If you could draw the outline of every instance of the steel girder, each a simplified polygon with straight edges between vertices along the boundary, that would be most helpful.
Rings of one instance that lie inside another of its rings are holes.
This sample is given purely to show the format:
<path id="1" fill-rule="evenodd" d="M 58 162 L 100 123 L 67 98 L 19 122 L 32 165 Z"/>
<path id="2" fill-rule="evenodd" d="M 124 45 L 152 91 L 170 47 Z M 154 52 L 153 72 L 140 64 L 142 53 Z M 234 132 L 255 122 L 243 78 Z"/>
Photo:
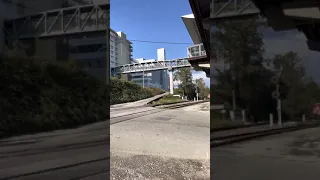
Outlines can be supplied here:
<path id="1" fill-rule="evenodd" d="M 114 76 L 118 74 L 124 74 L 141 72 L 156 71 L 156 70 L 175 69 L 187 67 L 191 67 L 191 65 L 187 59 L 183 58 L 183 59 L 170 60 L 162 61 L 144 62 L 140 63 L 128 64 L 120 66 L 113 68 L 111 68 L 111 72 L 112 76 Z"/>
<path id="2" fill-rule="evenodd" d="M 258 16 L 260 15 L 260 11 L 251 0 L 211 0 L 211 11 L 210 18 L 215 20 L 218 19 L 227 19 L 244 16 Z"/>
<path id="3" fill-rule="evenodd" d="M 10 36 L 14 39 L 27 39 L 66 35 L 72 34 L 105 31 L 108 29 L 109 14 L 110 4 L 105 4 L 101 5 L 89 5 L 66 8 L 41 12 L 37 14 L 31 15 L 16 19 L 6 20 L 4 26 L 6 36 Z"/>

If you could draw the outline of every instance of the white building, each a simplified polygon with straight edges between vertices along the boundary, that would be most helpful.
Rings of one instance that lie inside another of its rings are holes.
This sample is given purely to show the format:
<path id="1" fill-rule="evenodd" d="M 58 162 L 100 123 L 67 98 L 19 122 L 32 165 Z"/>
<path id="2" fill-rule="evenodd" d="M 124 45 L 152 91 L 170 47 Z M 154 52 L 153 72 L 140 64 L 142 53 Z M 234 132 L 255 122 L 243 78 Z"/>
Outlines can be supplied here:
<path id="1" fill-rule="evenodd" d="M 131 44 L 133 44 L 126 38 L 126 34 L 120 31 L 119 32 L 115 32 L 115 31 L 111 29 L 110 32 L 110 67 L 114 67 L 119 66 L 126 64 L 130 64 L 132 59 L 132 48 Z"/>

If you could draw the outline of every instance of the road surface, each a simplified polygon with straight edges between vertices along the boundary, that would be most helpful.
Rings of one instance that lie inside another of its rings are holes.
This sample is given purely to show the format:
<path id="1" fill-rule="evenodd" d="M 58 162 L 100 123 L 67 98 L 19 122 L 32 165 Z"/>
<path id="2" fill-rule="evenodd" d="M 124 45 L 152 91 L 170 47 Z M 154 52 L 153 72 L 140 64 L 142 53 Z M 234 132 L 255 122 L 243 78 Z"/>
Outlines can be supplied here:
<path id="1" fill-rule="evenodd" d="M 210 104 L 206 102 L 206 105 L 201 104 L 174 110 L 165 110 L 126 121 L 114 124 L 110 126 L 111 161 L 110 165 L 111 173 L 111 179 L 119 180 L 162 179 L 168 180 L 185 179 L 210 179 L 210 167 L 209 163 L 210 153 L 210 131 L 209 108 L 204 108 Z"/>
<path id="2" fill-rule="evenodd" d="M 109 166 L 110 157 L 108 149 L 109 149 L 109 122 L 106 121 L 82 127 L 77 129 L 67 130 L 62 130 L 46 133 L 42 133 L 34 135 L 27 135 L 8 139 L 0 141 L 0 179 L 42 180 L 50 180 L 89 179 L 106 179 L 109 175 Z"/>
<path id="3" fill-rule="evenodd" d="M 103 180 L 110 178 L 110 160 L 111 158 L 112 174 L 113 179 L 142 179 L 137 177 L 145 176 L 143 179 L 158 177 L 164 177 L 164 179 L 180 179 L 180 177 L 189 177 L 192 179 L 209 179 L 209 130 L 210 128 L 208 112 L 192 113 L 185 110 L 163 110 L 147 107 L 140 108 L 136 103 L 133 103 L 132 108 L 128 109 L 128 105 L 111 109 L 111 120 L 97 123 L 74 129 L 56 131 L 16 137 L 0 140 L 0 180 L 4 179 L 27 180 L 71 180 Z M 110 123 L 114 123 L 111 127 L 112 147 L 112 153 L 110 158 L 110 133 L 109 129 Z M 139 167 L 143 172 L 138 171 Z"/>
<path id="4" fill-rule="evenodd" d="M 239 143 L 218 148 L 211 149 L 212 179 L 219 180 L 271 180 L 299 180 L 303 179 L 308 180 L 316 180 L 320 179 L 320 173 L 319 169 L 320 165 L 320 128 L 314 128 L 310 129 L 306 129 L 293 132 L 270 136 L 246 142 Z"/>

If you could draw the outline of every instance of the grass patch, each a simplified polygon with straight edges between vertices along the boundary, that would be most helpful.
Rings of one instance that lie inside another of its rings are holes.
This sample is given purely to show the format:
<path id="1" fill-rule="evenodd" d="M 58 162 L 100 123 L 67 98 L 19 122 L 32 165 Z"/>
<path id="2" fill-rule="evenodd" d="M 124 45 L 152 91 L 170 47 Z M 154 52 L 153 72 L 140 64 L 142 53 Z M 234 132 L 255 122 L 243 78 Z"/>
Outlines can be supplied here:
<path id="1" fill-rule="evenodd" d="M 241 120 L 237 120 L 233 121 L 230 120 L 227 113 L 226 114 L 222 114 L 220 110 L 211 110 L 210 113 L 210 122 L 211 130 L 219 129 L 224 128 L 228 128 L 240 126 L 244 124 Z"/>
<path id="2" fill-rule="evenodd" d="M 243 125 L 243 122 L 239 121 L 223 120 L 214 119 L 213 121 L 212 118 L 210 122 L 211 130 L 213 130 L 222 128 L 226 128 L 237 127 Z"/>
<path id="3" fill-rule="evenodd" d="M 171 95 L 167 95 L 165 96 L 160 99 L 156 101 L 153 101 L 152 104 L 155 105 L 161 105 L 172 104 L 181 102 L 185 102 L 187 100 L 183 100 L 178 97 Z"/>

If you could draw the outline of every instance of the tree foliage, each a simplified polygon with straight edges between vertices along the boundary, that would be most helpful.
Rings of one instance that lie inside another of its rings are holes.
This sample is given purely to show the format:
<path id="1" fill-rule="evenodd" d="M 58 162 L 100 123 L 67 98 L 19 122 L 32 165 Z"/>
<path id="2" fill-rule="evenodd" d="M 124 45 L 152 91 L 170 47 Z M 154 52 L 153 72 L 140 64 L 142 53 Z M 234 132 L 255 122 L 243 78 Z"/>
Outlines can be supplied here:
<path id="1" fill-rule="evenodd" d="M 210 89 L 207 87 L 203 78 L 200 78 L 195 80 L 196 91 L 197 91 L 199 95 L 199 99 L 205 99 L 209 98 L 207 97 L 210 92 Z"/>
<path id="2" fill-rule="evenodd" d="M 237 107 L 247 110 L 248 114 L 255 120 L 267 120 L 269 113 L 276 113 L 276 100 L 272 98 L 271 94 L 275 89 L 275 84 L 271 83 L 271 78 L 277 75 L 275 72 L 265 67 L 265 63 L 273 64 L 275 68 L 284 67 L 280 79 L 280 89 L 282 104 L 282 112 L 285 120 L 293 120 L 301 116 L 302 113 L 310 113 L 312 104 L 320 101 L 320 90 L 318 85 L 310 78 L 306 76 L 306 72 L 298 55 L 294 52 L 288 52 L 283 54 L 279 54 L 269 59 L 264 58 L 264 54 L 262 36 L 258 31 L 258 24 L 253 20 L 245 21 L 229 21 L 217 25 L 211 35 L 211 48 L 212 56 L 216 62 L 222 61 L 229 66 L 226 70 L 217 69 L 217 74 L 215 78 L 218 83 L 211 88 L 211 94 L 213 98 L 217 98 L 232 105 L 232 90 L 236 90 L 236 97 Z"/>
<path id="3" fill-rule="evenodd" d="M 192 73 L 190 68 L 180 68 L 182 69 L 178 69 L 174 74 L 174 80 L 179 82 L 178 88 L 181 89 L 182 93 L 182 96 L 187 96 L 189 100 L 190 99 L 193 99 L 195 96 L 195 87 L 193 83 L 193 80 Z"/>

